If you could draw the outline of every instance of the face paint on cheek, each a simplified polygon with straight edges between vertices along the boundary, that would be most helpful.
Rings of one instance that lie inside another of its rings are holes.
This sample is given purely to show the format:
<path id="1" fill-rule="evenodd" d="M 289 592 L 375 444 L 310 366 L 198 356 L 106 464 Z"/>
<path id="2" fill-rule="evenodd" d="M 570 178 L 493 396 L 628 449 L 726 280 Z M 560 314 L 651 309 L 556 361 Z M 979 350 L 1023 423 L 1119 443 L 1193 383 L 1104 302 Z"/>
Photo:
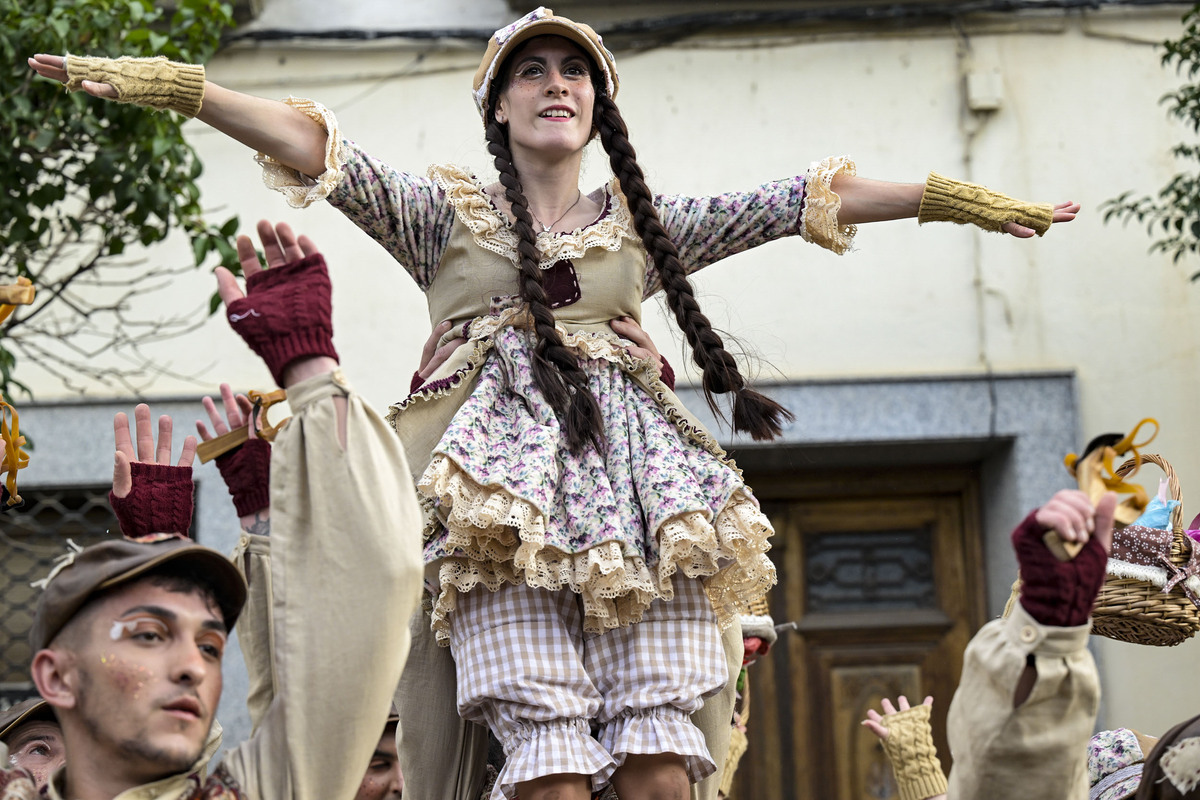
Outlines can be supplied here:
<path id="1" fill-rule="evenodd" d="M 134 699 L 138 698 L 147 681 L 153 678 L 153 673 L 143 665 L 132 665 L 112 653 L 100 656 L 101 664 L 108 668 L 111 679 L 116 688 L 125 694 L 131 694 Z"/>

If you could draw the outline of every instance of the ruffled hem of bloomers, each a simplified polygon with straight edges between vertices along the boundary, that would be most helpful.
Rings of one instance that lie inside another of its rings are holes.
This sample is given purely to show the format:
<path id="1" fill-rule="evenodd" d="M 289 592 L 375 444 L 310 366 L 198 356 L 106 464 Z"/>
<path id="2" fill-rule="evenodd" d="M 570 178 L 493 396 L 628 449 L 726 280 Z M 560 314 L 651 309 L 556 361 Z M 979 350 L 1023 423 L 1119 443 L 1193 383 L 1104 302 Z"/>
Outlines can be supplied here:
<path id="1" fill-rule="evenodd" d="M 442 532 L 427 548 L 427 561 L 437 560 L 438 596 L 432 608 L 432 626 L 440 642 L 446 642 L 457 595 L 482 585 L 493 592 L 508 582 L 552 590 L 568 588 L 582 597 L 585 631 L 596 633 L 638 622 L 653 600 L 674 598 L 673 576 L 680 571 L 690 578 L 702 579 L 720 625 L 723 629 L 775 583 L 775 568 L 766 555 L 773 528 L 732 467 L 683 435 L 678 440 L 695 461 L 678 460 L 680 471 L 698 464 L 712 476 L 710 487 L 724 486 L 707 507 L 697 500 L 662 507 L 680 511 L 664 518 L 655 517 L 655 501 L 648 493 L 636 499 L 646 517 L 654 519 L 655 558 L 647 560 L 646 549 L 616 538 L 597 542 L 573 552 L 548 540 L 546 518 L 538 503 L 514 488 L 476 475 L 440 446 L 418 482 L 418 491 L 436 501 Z M 593 362 L 606 360 L 657 384 L 658 378 L 653 369 L 607 338 L 591 334 L 567 334 L 563 340 Z M 669 414 L 661 415 L 666 427 L 683 434 Z M 462 458 L 478 458 L 471 447 L 461 447 Z M 675 504 L 674 485 L 667 483 L 665 492 Z M 543 496 L 542 506 L 553 501 Z"/>
<path id="2" fill-rule="evenodd" d="M 690 721 L 689 715 L 680 709 L 672 707 L 658 707 L 650 709 L 628 709 L 601 727 L 598 738 L 601 747 L 613 756 L 618 768 L 623 765 L 628 755 L 673 754 L 683 757 L 689 781 L 694 784 L 713 774 L 717 770 L 700 729 Z"/>
<path id="3" fill-rule="evenodd" d="M 616 766 L 614 760 L 590 734 L 586 720 L 574 719 L 542 723 L 536 722 L 527 723 L 517 735 L 515 746 L 509 743 L 511 751 L 506 753 L 506 761 L 495 783 L 489 800 L 503 800 L 516 797 L 516 784 L 553 774 L 579 774 L 593 776 L 593 784 L 598 788 L 604 785 Z"/>

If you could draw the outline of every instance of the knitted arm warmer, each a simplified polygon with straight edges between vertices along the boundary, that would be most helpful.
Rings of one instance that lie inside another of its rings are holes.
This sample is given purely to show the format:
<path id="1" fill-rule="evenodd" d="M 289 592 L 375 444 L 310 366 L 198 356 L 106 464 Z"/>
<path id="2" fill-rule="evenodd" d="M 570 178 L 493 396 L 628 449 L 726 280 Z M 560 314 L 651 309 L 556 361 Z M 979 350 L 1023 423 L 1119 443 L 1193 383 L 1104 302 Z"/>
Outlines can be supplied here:
<path id="1" fill-rule="evenodd" d="M 66 88 L 71 91 L 81 90 L 83 80 L 111 84 L 117 91 L 117 102 L 146 106 L 161 110 L 168 108 L 190 118 L 195 117 L 201 109 L 205 88 L 205 70 L 203 66 L 169 61 L 165 56 L 150 58 L 121 57 L 116 59 L 68 55 L 64 58 L 68 77 Z"/>
<path id="2" fill-rule="evenodd" d="M 194 506 L 194 487 L 191 467 L 163 465 L 132 461 L 130 465 L 133 485 L 129 494 L 122 498 L 109 491 L 110 504 L 118 520 L 122 534 L 127 537 L 136 538 L 158 533 L 189 534 Z"/>
<path id="3" fill-rule="evenodd" d="M 883 716 L 881 723 L 888 731 L 888 736 L 883 741 L 883 747 L 895 773 L 900 800 L 921 800 L 946 793 L 947 785 L 933 741 L 930 722 L 931 706 L 922 704 L 904 711 Z"/>
<path id="4" fill-rule="evenodd" d="M 1040 237 L 1048 230 L 1053 220 L 1053 205 L 1048 203 L 1036 204 L 1017 200 L 979 185 L 952 180 L 931 171 L 927 180 L 917 216 L 918 222 L 947 221 L 962 224 L 970 223 L 989 231 L 1000 232 L 1006 222 L 1015 222 L 1035 230 Z"/>

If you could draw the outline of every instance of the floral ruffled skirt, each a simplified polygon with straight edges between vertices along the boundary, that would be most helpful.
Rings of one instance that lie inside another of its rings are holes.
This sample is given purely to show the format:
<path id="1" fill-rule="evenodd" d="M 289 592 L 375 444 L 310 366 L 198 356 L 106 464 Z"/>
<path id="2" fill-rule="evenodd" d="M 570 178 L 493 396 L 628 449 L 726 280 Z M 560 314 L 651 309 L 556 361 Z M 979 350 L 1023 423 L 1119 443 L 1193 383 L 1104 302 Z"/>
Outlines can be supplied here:
<path id="1" fill-rule="evenodd" d="M 678 571 L 702 579 L 722 628 L 775 582 L 775 569 L 766 555 L 772 529 L 734 467 L 684 435 L 670 415 L 632 375 L 640 372 L 652 386 L 659 381 L 647 364 L 629 355 L 612 337 L 581 332 L 564 336 L 565 343 L 577 352 L 601 411 L 607 445 L 604 454 L 589 446 L 579 453 L 569 452 L 555 414 L 534 382 L 526 331 L 504 326 L 494 333 L 492 353 L 481 369 L 476 387 L 455 415 L 417 486 L 435 505 L 440 524 L 428 530 L 425 563 L 437 563 L 438 594 L 431 619 L 439 640 L 444 643 L 457 595 L 483 585 L 494 591 L 507 582 L 554 590 L 567 587 L 581 596 L 585 630 L 595 632 L 635 623 L 655 598 L 673 598 L 672 576 Z"/>

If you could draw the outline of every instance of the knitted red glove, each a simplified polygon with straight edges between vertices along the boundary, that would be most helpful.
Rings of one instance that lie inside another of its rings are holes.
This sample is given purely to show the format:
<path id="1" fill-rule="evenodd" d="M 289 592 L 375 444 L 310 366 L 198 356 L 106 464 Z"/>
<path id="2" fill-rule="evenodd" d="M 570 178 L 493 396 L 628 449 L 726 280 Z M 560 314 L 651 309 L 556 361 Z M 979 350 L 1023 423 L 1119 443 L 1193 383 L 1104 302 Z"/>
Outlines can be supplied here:
<path id="1" fill-rule="evenodd" d="M 322 254 L 313 254 L 302 259 L 256 273 L 247 279 L 247 296 L 228 304 L 227 313 L 232 327 L 266 363 L 276 383 L 282 387 L 284 371 L 291 362 L 305 357 L 328 356 L 336 360 L 338 356 L 332 342 L 331 299 L 331 284 Z"/>
<path id="2" fill-rule="evenodd" d="M 674 392 L 675 386 L 675 374 L 671 366 L 665 356 L 661 356 L 662 364 L 660 372 L 660 378 L 665 385 Z"/>
<path id="3" fill-rule="evenodd" d="M 269 486 L 271 447 L 264 439 L 252 438 L 232 451 L 217 457 L 216 464 L 232 498 L 239 517 L 248 516 L 270 505 Z"/>
<path id="4" fill-rule="evenodd" d="M 1035 510 L 1013 531 L 1012 540 L 1019 564 L 1022 582 L 1020 603 L 1034 619 L 1045 625 L 1067 627 L 1082 625 L 1087 622 L 1097 595 L 1104 582 L 1107 555 L 1096 537 L 1091 537 L 1075 558 L 1065 562 L 1059 561 L 1046 546 L 1043 540 L 1045 529 L 1036 520 Z"/>
<path id="5" fill-rule="evenodd" d="M 188 535 L 191 526 L 194 502 L 194 487 L 191 467 L 151 464 L 135 461 L 130 463 L 132 478 L 132 490 L 122 499 L 110 491 L 109 502 L 118 519 L 121 531 L 127 537 L 136 538 L 158 533 L 170 533 Z"/>

